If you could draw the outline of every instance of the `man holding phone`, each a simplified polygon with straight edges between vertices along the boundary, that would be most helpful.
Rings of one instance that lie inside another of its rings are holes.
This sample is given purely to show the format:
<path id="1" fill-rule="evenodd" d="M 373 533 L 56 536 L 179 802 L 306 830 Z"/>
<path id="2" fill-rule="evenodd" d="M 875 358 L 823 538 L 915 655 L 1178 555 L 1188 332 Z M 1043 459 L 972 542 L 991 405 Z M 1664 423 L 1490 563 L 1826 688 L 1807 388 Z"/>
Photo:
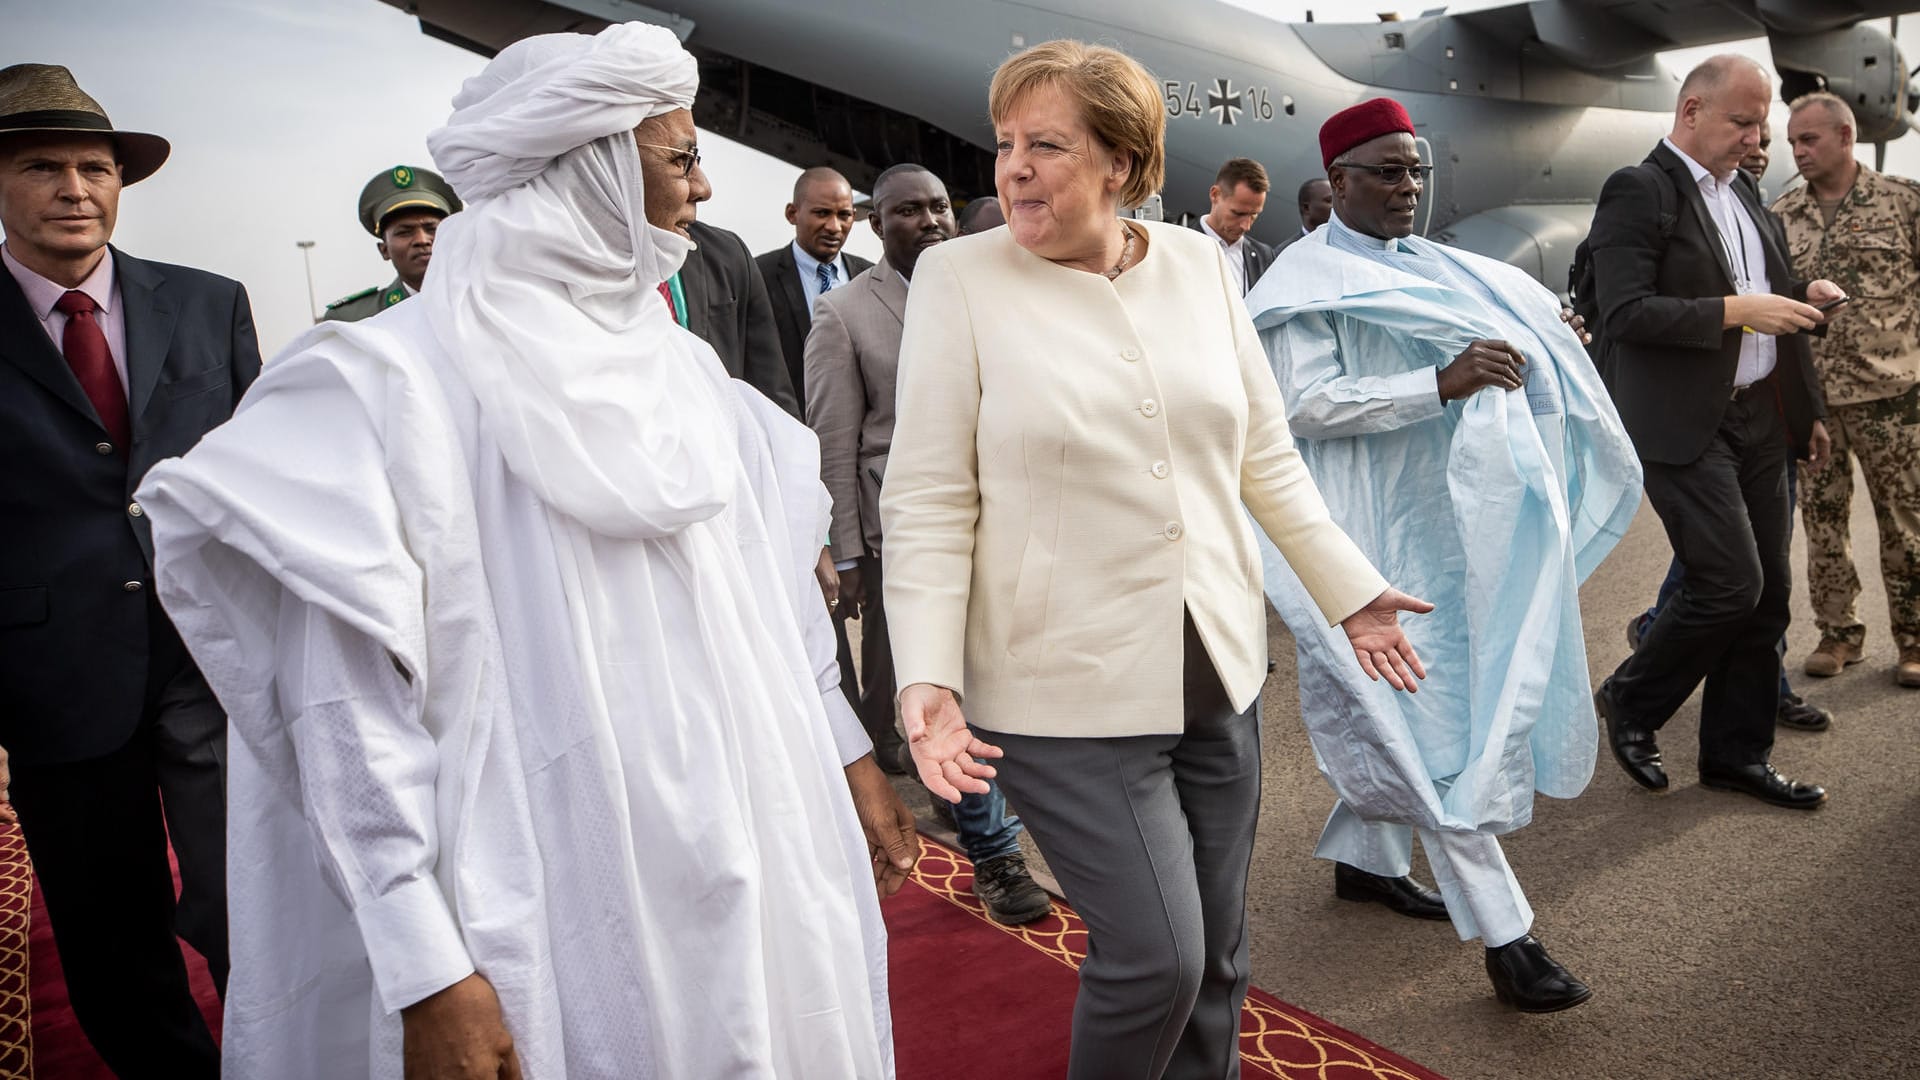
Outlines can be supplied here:
<path id="1" fill-rule="evenodd" d="M 1833 466 L 1802 474 L 1801 508 L 1808 539 L 1808 582 L 1821 643 L 1803 664 L 1807 674 L 1825 678 L 1862 659 L 1866 631 L 1855 610 L 1861 586 L 1850 555 L 1849 525 L 1855 457 L 1860 461 L 1879 527 L 1881 567 L 1898 658 L 1893 679 L 1902 687 L 1920 688 L 1920 183 L 1879 173 L 1854 159 L 1855 121 L 1849 105 L 1839 97 L 1821 91 L 1794 100 L 1787 130 L 1797 166 L 1807 183 L 1782 195 L 1773 206 L 1786 228 L 1795 273 L 1834 279 L 1854 298 L 1847 317 L 1813 348 L 1813 360 L 1828 404 Z"/>
<path id="2" fill-rule="evenodd" d="M 1829 453 L 1820 388 L 1803 351 L 1785 344 L 1827 320 L 1814 306 L 1847 295 L 1835 282 L 1795 280 L 1751 177 L 1738 168 L 1765 130 L 1773 86 L 1770 74 L 1750 59 L 1725 53 L 1691 70 L 1680 88 L 1672 130 L 1640 165 L 1616 171 L 1602 191 L 1589 239 L 1603 332 L 1612 344 L 1605 380 L 1645 469 L 1645 489 L 1686 572 L 1679 589 L 1644 633 L 1638 648 L 1595 692 L 1616 760 L 1635 782 L 1659 792 L 1669 785 L 1656 733 L 1703 682 L 1699 768 L 1701 785 L 1796 809 L 1815 809 L 1827 799 L 1823 788 L 1782 777 L 1771 764 L 1780 662 L 1775 648 L 1789 621 L 1787 471 L 1793 456 L 1805 453 L 1816 470 Z M 1669 228 L 1660 218 L 1662 204 L 1679 206 Z"/>

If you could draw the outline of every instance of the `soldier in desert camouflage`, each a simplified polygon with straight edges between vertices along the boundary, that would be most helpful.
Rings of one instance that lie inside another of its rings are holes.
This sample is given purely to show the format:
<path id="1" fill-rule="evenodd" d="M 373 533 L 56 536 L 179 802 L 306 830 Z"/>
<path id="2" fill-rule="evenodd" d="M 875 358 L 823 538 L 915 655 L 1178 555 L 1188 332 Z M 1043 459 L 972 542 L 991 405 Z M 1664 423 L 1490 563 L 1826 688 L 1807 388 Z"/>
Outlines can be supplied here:
<path id="1" fill-rule="evenodd" d="M 1852 561 L 1848 531 L 1854 459 L 1859 460 L 1874 507 L 1893 635 L 1900 654 L 1894 677 L 1900 686 L 1920 688 L 1920 183 L 1877 172 L 1854 159 L 1855 121 L 1848 104 L 1837 96 L 1822 92 L 1799 97 L 1791 105 L 1788 138 L 1805 184 L 1783 194 L 1772 206 L 1785 225 L 1795 274 L 1834 280 L 1852 297 L 1847 318 L 1836 320 L 1812 349 L 1829 408 L 1827 424 L 1833 443 L 1832 461 L 1823 470 L 1803 470 L 1799 500 L 1809 545 L 1809 589 L 1822 641 L 1804 664 L 1808 675 L 1833 676 L 1861 658 L 1866 633 L 1854 606 L 1861 586 Z"/>

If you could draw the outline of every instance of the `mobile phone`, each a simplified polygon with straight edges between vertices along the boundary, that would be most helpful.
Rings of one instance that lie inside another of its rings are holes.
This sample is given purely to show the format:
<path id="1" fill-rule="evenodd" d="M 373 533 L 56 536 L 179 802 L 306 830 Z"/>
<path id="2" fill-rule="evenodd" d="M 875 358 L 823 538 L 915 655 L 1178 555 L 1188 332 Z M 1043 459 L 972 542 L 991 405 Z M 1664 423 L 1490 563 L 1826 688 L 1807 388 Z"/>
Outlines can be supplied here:
<path id="1" fill-rule="evenodd" d="M 1817 311 L 1824 313 L 1850 302 L 1851 297 L 1843 296 L 1842 297 L 1824 302 L 1815 306 Z"/>

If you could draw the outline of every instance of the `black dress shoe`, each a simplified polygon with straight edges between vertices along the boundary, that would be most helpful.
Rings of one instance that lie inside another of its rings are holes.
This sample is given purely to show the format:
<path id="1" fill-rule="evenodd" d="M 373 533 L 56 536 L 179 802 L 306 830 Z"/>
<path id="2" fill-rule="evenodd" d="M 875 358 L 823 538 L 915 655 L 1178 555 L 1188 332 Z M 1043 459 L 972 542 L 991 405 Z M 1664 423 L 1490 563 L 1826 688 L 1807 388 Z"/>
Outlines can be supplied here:
<path id="1" fill-rule="evenodd" d="M 1788 691 L 1780 697 L 1777 708 L 1776 721 L 1778 726 L 1804 731 L 1815 732 L 1828 730 L 1832 718 L 1829 712 L 1806 702 L 1797 694 Z"/>
<path id="2" fill-rule="evenodd" d="M 1335 862 L 1336 897 L 1346 900 L 1381 903 L 1397 913 L 1415 918 L 1438 920 L 1449 919 L 1442 895 L 1405 876 L 1392 878 L 1373 874 L 1347 864 Z"/>
<path id="3" fill-rule="evenodd" d="M 1548 955 L 1543 946 L 1529 933 L 1503 946 L 1486 949 L 1486 968 L 1497 997 L 1503 1003 L 1525 1013 L 1551 1013 L 1578 1006 L 1592 997 L 1593 991 Z"/>
<path id="4" fill-rule="evenodd" d="M 1777 806 L 1805 810 L 1816 809 L 1826 801 L 1828 795 L 1821 786 L 1796 782 L 1781 776 L 1770 763 L 1762 763 L 1732 768 L 1712 768 L 1702 765 L 1700 776 L 1702 786 L 1717 790 L 1730 791 L 1748 795 Z"/>
<path id="5" fill-rule="evenodd" d="M 1619 720 L 1615 715 L 1603 684 L 1594 694 L 1595 709 L 1605 722 L 1613 755 L 1629 777 L 1642 786 L 1655 791 L 1665 791 L 1669 785 L 1661 754 L 1653 732 Z"/>

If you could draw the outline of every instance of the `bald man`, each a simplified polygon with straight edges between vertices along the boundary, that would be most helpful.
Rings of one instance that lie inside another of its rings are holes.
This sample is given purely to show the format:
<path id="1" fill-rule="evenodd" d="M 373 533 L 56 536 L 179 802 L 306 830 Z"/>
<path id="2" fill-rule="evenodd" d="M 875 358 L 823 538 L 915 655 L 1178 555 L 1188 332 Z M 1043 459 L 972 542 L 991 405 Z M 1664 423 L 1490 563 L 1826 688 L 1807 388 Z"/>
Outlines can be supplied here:
<path id="1" fill-rule="evenodd" d="M 818 296 L 844 284 L 873 265 L 868 261 L 842 251 L 855 221 L 852 189 L 846 177 L 830 167 L 816 167 L 803 171 L 795 183 L 791 201 L 785 208 L 786 219 L 794 228 L 794 239 L 790 244 L 755 257 L 769 291 L 784 357 L 803 416 L 806 404 L 804 350 Z"/>
<path id="2" fill-rule="evenodd" d="M 1797 455 L 1819 469 L 1829 452 L 1824 399 L 1806 352 L 1782 342 L 1826 323 L 1816 306 L 1844 295 L 1830 280 L 1796 281 L 1751 176 L 1739 168 L 1765 132 L 1774 85 L 1766 70 L 1747 58 L 1724 54 L 1701 63 L 1682 82 L 1671 132 L 1640 165 L 1616 171 L 1603 188 L 1590 237 L 1608 387 L 1645 469 L 1645 489 L 1686 572 L 1678 591 L 1646 629 L 1637 649 L 1595 692 L 1616 760 L 1635 782 L 1660 792 L 1669 784 L 1655 734 L 1704 681 L 1699 762 L 1701 785 L 1796 809 L 1817 809 L 1827 798 L 1821 786 L 1785 779 L 1770 764 L 1778 691 L 1777 644 L 1789 621 L 1787 470 Z M 1683 208 L 1663 229 L 1661 207 Z"/>

